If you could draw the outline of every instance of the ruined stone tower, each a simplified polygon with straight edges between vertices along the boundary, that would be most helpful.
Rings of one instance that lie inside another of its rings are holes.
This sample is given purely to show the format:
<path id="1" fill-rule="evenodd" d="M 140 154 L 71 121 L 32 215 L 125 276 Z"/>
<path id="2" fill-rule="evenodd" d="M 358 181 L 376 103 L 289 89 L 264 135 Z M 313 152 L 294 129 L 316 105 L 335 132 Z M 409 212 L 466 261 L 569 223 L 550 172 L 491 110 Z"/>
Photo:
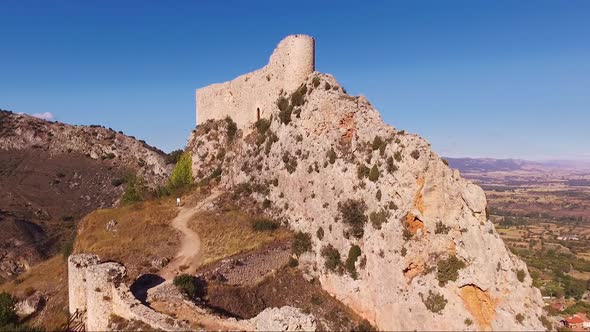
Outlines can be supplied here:
<path id="1" fill-rule="evenodd" d="M 281 90 L 288 93 L 292 92 L 304 82 L 308 75 L 315 71 L 315 41 L 311 36 L 303 35 L 290 35 L 283 39 L 278 45 L 271 56 L 268 64 L 262 68 L 253 72 L 242 75 L 229 82 L 215 84 L 196 90 L 197 125 L 209 119 L 220 119 L 230 116 L 237 124 L 241 128 L 263 117 L 267 117 L 271 113 L 271 109 L 276 107 L 275 103 Z"/>

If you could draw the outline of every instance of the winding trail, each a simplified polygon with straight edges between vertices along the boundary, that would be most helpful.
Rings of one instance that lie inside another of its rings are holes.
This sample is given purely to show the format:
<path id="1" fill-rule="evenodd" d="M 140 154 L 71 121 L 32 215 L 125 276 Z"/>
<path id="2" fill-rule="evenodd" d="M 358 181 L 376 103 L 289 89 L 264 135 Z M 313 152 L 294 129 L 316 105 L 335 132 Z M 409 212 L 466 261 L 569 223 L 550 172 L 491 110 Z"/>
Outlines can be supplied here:
<path id="1" fill-rule="evenodd" d="M 181 241 L 179 250 L 171 261 L 160 271 L 159 275 L 163 278 L 168 281 L 172 279 L 180 273 L 186 273 L 191 274 L 195 272 L 201 259 L 200 244 L 200 238 L 198 234 L 188 227 L 188 223 L 195 214 L 202 210 L 205 205 L 210 203 L 218 197 L 220 193 L 212 192 L 209 196 L 204 199 L 195 206 L 189 208 L 181 207 L 179 214 L 171 221 L 171 226 L 181 233 Z"/>

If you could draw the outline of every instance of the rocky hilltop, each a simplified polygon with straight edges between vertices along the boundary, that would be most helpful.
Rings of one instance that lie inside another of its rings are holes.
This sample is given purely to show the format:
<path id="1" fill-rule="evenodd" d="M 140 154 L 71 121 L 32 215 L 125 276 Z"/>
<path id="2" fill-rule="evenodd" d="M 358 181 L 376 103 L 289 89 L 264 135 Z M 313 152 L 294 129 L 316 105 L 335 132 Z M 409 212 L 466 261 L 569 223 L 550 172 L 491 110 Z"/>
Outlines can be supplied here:
<path id="1" fill-rule="evenodd" d="M 145 184 L 152 187 L 164 182 L 171 166 L 166 164 L 164 153 L 142 142 L 118 132 L 98 126 L 76 126 L 47 121 L 6 111 L 0 111 L 0 186 L 2 192 L 0 202 L 0 278 L 8 278 L 20 273 L 64 247 L 73 236 L 77 220 L 95 209 L 113 206 L 121 196 L 126 185 L 123 181 L 128 174 L 138 174 L 145 180 Z"/>
<path id="2" fill-rule="evenodd" d="M 448 167 L 421 137 L 387 125 L 366 98 L 349 96 L 332 76 L 313 71 L 295 91 L 277 93 L 273 107 L 265 110 L 265 117 L 250 126 L 236 126 L 232 119 L 202 121 L 192 133 L 187 148 L 193 156 L 193 173 L 198 181 L 218 181 L 220 187 L 247 195 L 259 202 L 274 217 L 282 221 L 310 243 L 298 256 L 299 265 L 309 276 L 319 279 L 323 288 L 382 330 L 461 330 L 465 329 L 524 330 L 541 330 L 542 302 L 540 293 L 533 285 L 525 264 L 508 250 L 486 215 L 486 198 L 481 188 L 461 178 L 460 174 Z"/>

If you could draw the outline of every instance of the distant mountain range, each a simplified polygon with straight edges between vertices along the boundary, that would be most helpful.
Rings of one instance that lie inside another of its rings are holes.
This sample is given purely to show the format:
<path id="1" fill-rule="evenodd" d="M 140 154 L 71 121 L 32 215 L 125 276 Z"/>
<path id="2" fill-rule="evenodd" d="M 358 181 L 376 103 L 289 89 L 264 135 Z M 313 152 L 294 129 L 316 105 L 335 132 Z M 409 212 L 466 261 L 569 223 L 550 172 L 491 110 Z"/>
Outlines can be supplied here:
<path id="1" fill-rule="evenodd" d="M 482 158 L 449 158 L 445 157 L 451 167 L 455 168 L 464 173 L 479 172 L 515 171 L 523 170 L 532 171 L 530 170 L 545 171 L 563 170 L 580 171 L 590 171 L 590 161 L 553 160 L 543 161 L 530 161 L 518 159 L 504 159 Z"/>

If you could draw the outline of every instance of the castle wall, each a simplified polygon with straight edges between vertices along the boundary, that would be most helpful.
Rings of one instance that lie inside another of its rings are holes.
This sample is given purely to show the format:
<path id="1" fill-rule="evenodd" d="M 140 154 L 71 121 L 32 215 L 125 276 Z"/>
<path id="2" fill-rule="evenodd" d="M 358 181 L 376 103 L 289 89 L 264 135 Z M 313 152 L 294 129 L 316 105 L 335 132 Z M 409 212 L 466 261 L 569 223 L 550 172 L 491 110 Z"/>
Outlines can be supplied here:
<path id="1" fill-rule="evenodd" d="M 125 274 L 125 269 L 121 264 L 115 263 L 105 263 L 87 267 L 86 277 L 87 323 L 87 329 L 90 331 L 104 331 L 108 330 L 109 320 L 111 316 L 114 312 L 112 303 L 114 292 L 114 288 L 122 282 L 122 279 Z"/>
<path id="2" fill-rule="evenodd" d="M 187 326 L 169 316 L 159 313 L 144 305 L 135 298 L 123 281 L 125 274 L 125 267 L 121 264 L 112 262 L 100 263 L 98 256 L 89 254 L 71 255 L 68 260 L 69 304 L 70 312 L 85 311 L 86 329 L 90 331 L 108 331 L 109 321 L 112 315 L 116 315 L 125 319 L 142 321 L 156 329 L 171 331 L 187 330 Z"/>
<path id="3" fill-rule="evenodd" d="M 82 254 L 78 255 L 73 255 L 68 258 L 68 280 L 69 290 L 68 294 L 69 302 L 69 310 L 72 314 L 77 311 L 82 312 L 86 311 L 86 271 L 88 266 L 94 265 L 99 262 L 98 256 L 90 254 Z"/>
<path id="4" fill-rule="evenodd" d="M 298 88 L 315 69 L 315 42 L 312 37 L 305 35 L 291 35 L 282 40 L 272 54 L 268 64 L 259 70 L 240 76 L 231 81 L 207 86 L 196 91 L 197 118 L 197 125 L 209 119 L 221 119 L 229 116 L 237 123 L 238 127 L 243 128 L 256 121 L 259 113 L 261 118 L 268 117 L 272 109 L 276 108 L 276 101 L 281 91 L 289 93 Z"/>

